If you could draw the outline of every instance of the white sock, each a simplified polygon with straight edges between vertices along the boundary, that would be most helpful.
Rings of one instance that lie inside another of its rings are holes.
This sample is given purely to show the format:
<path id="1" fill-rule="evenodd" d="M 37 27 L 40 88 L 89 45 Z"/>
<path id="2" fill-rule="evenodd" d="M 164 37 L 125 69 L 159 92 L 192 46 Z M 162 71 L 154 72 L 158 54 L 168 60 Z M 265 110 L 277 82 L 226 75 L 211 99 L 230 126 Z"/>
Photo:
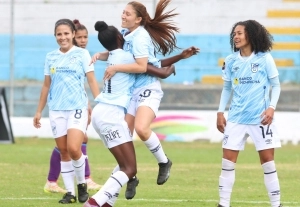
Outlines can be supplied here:
<path id="1" fill-rule="evenodd" d="M 219 204 L 225 207 L 229 207 L 230 205 L 230 199 L 232 190 L 235 180 L 235 163 L 223 158 L 222 159 L 222 169 L 221 174 L 219 178 L 219 192 L 220 200 Z"/>
<path id="2" fill-rule="evenodd" d="M 162 147 L 160 142 L 159 139 L 156 134 L 152 131 L 152 132 L 148 140 L 144 141 L 144 143 L 147 147 L 152 153 L 155 157 L 157 159 L 158 163 L 167 163 L 168 161 L 168 159 L 165 154 Z"/>
<path id="3" fill-rule="evenodd" d="M 118 192 L 115 193 L 115 196 L 114 196 L 105 203 L 107 203 L 111 206 L 115 206 L 114 205 L 118 197 L 121 190 L 121 187 Z M 120 168 L 118 164 L 114 169 L 113 168 L 112 174 L 117 173 L 115 172 L 120 171 Z"/>
<path id="4" fill-rule="evenodd" d="M 80 158 L 77 160 L 72 160 L 72 162 L 74 169 L 77 182 L 77 184 L 79 184 L 86 183 L 85 176 L 85 156 L 83 153 Z"/>
<path id="5" fill-rule="evenodd" d="M 70 161 L 66 161 L 68 162 L 61 161 L 61 173 L 65 187 L 67 191 L 67 192 L 71 192 L 71 194 L 75 196 L 74 175 L 75 177 L 74 171 L 74 167 L 73 169 L 72 162 Z"/>
<path id="6" fill-rule="evenodd" d="M 110 177 L 99 191 L 94 195 L 92 197 L 98 204 L 98 205 L 102 206 L 104 204 L 108 201 L 111 200 L 113 201 L 113 197 L 115 197 L 117 198 L 119 194 L 119 192 L 123 185 L 127 183 L 129 179 L 127 175 L 122 171 L 118 171 L 113 174 Z"/>
<path id="7" fill-rule="evenodd" d="M 111 205 L 109 206 L 114 206 L 114 205 L 118 198 L 119 194 L 121 190 L 121 187 L 115 194 L 115 196 L 114 196 L 106 202 L 108 203 L 107 204 Z"/>
<path id="8" fill-rule="evenodd" d="M 277 173 L 274 161 L 270 161 L 263 164 L 262 163 L 262 167 L 264 171 L 264 180 L 266 188 L 268 192 L 269 197 L 271 204 L 272 207 L 278 207 L 280 204 L 280 187 Z"/>

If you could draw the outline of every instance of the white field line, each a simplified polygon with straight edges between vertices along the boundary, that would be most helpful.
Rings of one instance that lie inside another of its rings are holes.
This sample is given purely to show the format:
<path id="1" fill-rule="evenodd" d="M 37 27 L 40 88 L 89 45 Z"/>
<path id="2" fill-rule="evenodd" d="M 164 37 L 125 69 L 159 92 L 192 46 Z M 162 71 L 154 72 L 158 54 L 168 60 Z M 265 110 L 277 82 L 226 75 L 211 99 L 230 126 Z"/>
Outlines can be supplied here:
<path id="1" fill-rule="evenodd" d="M 142 201 L 149 202 L 172 202 L 176 203 L 185 202 L 203 202 L 212 203 L 216 203 L 220 200 L 212 200 L 194 199 L 144 199 L 140 198 L 142 199 L 133 199 L 127 202 L 133 202 L 137 201 L 138 202 Z M 40 197 L 22 197 L 18 198 L 12 197 L 0 197 L 0 200 L 56 200 L 59 198 Z M 244 201 L 234 200 L 230 202 L 232 203 L 251 204 L 269 204 L 269 201 Z M 282 204 L 288 204 L 300 206 L 300 202 L 282 202 Z M 117 200 L 127 200 L 121 198 Z M 285 205 L 284 205 L 284 207 L 289 207 Z"/>

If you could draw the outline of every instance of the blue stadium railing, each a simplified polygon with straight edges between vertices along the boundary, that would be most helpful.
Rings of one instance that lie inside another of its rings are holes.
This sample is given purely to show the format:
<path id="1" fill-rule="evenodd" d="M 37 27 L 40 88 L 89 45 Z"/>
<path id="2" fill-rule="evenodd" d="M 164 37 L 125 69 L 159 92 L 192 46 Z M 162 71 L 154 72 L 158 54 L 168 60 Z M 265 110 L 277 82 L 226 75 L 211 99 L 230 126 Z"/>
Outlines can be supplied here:
<path id="1" fill-rule="evenodd" d="M 177 38 L 178 46 L 181 48 L 186 48 L 193 45 L 200 48 L 200 54 L 191 58 L 175 63 L 177 75 L 164 80 L 163 81 L 167 83 L 200 82 L 203 75 L 221 75 L 220 67 L 218 64 L 218 60 L 225 57 L 231 53 L 228 35 L 178 35 Z M 15 68 L 14 75 L 15 80 L 36 80 L 40 81 L 44 79 L 43 70 L 45 57 L 47 53 L 57 48 L 56 40 L 53 35 L 15 35 L 15 60 L 14 64 Z M 300 51 L 296 50 L 273 50 L 272 54 L 274 58 L 283 58 L 292 59 L 295 65 L 291 67 L 279 67 L 280 79 L 283 82 L 295 82 L 300 83 Z M 0 35 L 0 81 L 8 81 L 10 77 L 9 62 L 9 35 Z M 91 55 L 98 51 L 102 51 L 103 48 L 98 41 L 96 35 L 90 35 L 88 49 Z M 273 40 L 280 42 L 300 42 L 300 36 L 296 35 L 275 35 Z M 102 81 L 102 77 L 105 67 L 105 63 L 99 61 L 95 66 L 97 79 Z M 167 56 L 176 54 L 180 52 L 179 50 Z M 160 54 L 158 58 L 163 58 Z"/>

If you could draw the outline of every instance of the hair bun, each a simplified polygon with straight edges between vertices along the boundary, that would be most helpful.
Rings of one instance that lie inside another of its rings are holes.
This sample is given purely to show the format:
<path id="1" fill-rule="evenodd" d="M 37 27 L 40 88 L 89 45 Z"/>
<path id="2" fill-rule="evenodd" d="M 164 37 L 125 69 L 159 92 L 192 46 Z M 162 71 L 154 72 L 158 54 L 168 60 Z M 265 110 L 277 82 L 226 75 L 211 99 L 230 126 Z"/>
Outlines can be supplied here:
<path id="1" fill-rule="evenodd" d="M 108 27 L 108 25 L 103 21 L 98 21 L 94 24 L 96 25 L 94 26 L 96 31 L 101 32 L 107 29 Z"/>
<path id="2" fill-rule="evenodd" d="M 74 19 L 73 22 L 75 25 L 77 24 L 81 24 L 80 23 L 78 19 Z"/>

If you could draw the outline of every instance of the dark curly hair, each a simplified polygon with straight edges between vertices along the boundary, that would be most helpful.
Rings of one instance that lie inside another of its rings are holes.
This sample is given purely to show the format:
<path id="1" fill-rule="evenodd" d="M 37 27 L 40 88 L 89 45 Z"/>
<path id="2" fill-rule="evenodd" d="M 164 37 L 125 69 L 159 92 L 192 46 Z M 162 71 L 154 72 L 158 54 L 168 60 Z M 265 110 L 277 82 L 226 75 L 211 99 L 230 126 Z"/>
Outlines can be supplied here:
<path id="1" fill-rule="evenodd" d="M 230 43 L 231 47 L 234 52 L 239 51 L 239 49 L 235 47 L 234 40 L 233 41 L 234 36 L 233 35 L 235 28 L 239 25 L 241 25 L 245 27 L 245 34 L 251 46 L 252 51 L 254 51 L 256 55 L 259 52 L 264 52 L 271 51 L 273 43 L 273 39 L 272 35 L 268 32 L 266 28 L 258 22 L 254 20 L 245 20 L 247 21 L 242 21 L 235 23 L 230 34 Z"/>

